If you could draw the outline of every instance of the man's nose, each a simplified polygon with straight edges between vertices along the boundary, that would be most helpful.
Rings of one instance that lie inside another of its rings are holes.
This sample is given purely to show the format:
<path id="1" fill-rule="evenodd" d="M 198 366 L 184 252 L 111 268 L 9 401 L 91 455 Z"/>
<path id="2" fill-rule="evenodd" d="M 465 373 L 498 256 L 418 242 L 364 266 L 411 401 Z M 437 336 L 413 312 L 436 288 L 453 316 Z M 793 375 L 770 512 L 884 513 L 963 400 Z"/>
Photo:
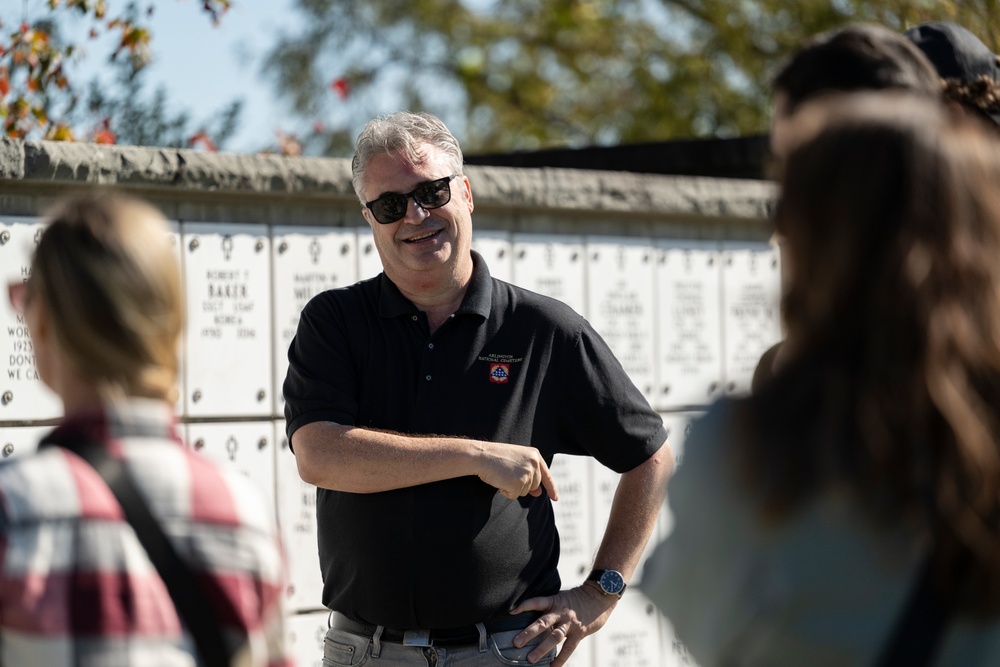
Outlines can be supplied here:
<path id="1" fill-rule="evenodd" d="M 406 212 L 402 219 L 403 222 L 411 224 L 419 224 L 430 215 L 429 211 L 419 204 L 412 194 L 407 199 L 407 207 Z"/>

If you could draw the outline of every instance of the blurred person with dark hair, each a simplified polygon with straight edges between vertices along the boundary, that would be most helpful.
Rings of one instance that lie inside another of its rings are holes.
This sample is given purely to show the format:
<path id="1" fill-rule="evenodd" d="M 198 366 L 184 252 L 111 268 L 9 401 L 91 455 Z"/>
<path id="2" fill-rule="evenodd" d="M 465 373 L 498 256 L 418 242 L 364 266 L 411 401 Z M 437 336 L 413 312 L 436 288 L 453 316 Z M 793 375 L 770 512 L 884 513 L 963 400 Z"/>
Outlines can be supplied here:
<path id="1" fill-rule="evenodd" d="M 779 159 L 785 151 L 785 130 L 787 121 L 803 102 L 827 95 L 872 90 L 900 90 L 933 97 L 940 94 L 942 85 L 934 67 L 911 41 L 898 33 L 880 25 L 860 23 L 818 34 L 803 42 L 782 64 L 772 80 L 773 109 L 771 135 L 771 150 Z"/>
<path id="2" fill-rule="evenodd" d="M 782 235 L 789 281 L 782 302 L 786 328 L 785 361 L 771 381 L 752 397 L 718 402 L 690 433 L 685 460 L 668 489 L 675 527 L 646 563 L 643 590 L 656 602 L 700 665 L 1000 665 L 1000 260 L 1000 142 L 975 122 L 926 97 L 883 92 L 849 95 L 804 105 L 790 123 L 775 224 Z"/>
<path id="3" fill-rule="evenodd" d="M 779 160 L 786 150 L 788 121 L 796 110 L 805 102 L 823 97 L 852 92 L 887 90 L 905 91 L 920 96 L 935 98 L 941 95 L 942 83 L 932 65 L 910 40 L 896 32 L 877 24 L 852 24 L 845 27 L 818 34 L 805 41 L 786 59 L 772 79 L 773 111 L 771 133 L 771 152 Z M 759 361 L 751 382 L 751 390 L 755 391 L 770 378 L 782 358 L 780 341 L 766 351 Z"/>
<path id="4" fill-rule="evenodd" d="M 145 541 L 122 512 L 135 508 L 123 506 L 85 451 L 102 450 L 105 461 L 117 460 L 137 491 L 190 576 L 185 582 L 218 623 L 216 635 L 235 665 L 273 666 L 289 664 L 283 652 L 282 596 L 286 565 L 267 497 L 242 474 L 220 469 L 182 444 L 172 406 L 177 398 L 178 346 L 185 321 L 180 272 L 164 217 L 149 204 L 120 195 L 102 194 L 68 199 L 52 212 L 32 258 L 30 278 L 8 285 L 10 301 L 29 326 L 38 375 L 61 399 L 65 417 L 32 455 L 0 462 L 0 665 L 104 665 L 170 666 L 220 665 L 201 654 L 200 632 L 188 628 L 174 603 L 176 589 L 161 577 Z"/>
<path id="5" fill-rule="evenodd" d="M 986 122 L 994 130 L 1000 132 L 1000 58 L 989 49 L 981 40 L 968 30 L 956 24 L 948 22 L 932 22 L 921 24 L 903 33 L 927 56 L 944 82 L 944 98 Z"/>

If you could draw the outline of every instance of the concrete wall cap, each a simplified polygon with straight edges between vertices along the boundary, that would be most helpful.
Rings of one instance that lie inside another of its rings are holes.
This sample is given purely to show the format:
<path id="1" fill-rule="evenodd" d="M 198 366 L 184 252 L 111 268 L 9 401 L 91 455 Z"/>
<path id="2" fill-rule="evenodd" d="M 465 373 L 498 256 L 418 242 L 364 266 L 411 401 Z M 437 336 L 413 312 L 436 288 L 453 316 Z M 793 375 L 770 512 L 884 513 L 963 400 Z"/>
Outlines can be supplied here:
<path id="1" fill-rule="evenodd" d="M 287 195 L 316 200 L 328 199 L 343 203 L 354 199 L 349 158 L 288 157 L 271 154 L 207 153 L 184 149 L 101 145 L 63 142 L 3 140 L 0 144 L 0 179 L 36 183 L 59 183 L 82 185 L 112 185 L 140 188 L 168 188 L 172 190 L 238 194 Z M 501 209 L 539 209 L 557 211 L 626 212 L 634 214 L 765 219 L 775 195 L 775 184 L 763 181 L 675 176 L 558 168 L 520 168 L 470 165 L 466 167 L 477 203 Z"/>

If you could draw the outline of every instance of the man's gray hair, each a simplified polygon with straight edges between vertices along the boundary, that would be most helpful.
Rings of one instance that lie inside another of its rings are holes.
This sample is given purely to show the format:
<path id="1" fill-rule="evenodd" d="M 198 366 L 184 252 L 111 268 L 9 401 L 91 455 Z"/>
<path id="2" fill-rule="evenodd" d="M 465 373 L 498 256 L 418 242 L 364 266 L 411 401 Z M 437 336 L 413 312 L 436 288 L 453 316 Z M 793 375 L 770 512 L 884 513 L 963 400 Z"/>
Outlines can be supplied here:
<path id="1" fill-rule="evenodd" d="M 438 148 L 451 163 L 451 173 L 461 173 L 464 158 L 459 143 L 440 119 L 431 114 L 402 111 L 377 117 L 367 123 L 358 137 L 354 156 L 352 160 L 352 185 L 362 205 L 366 203 L 363 195 L 364 173 L 371 160 L 379 155 L 390 154 L 400 157 L 413 165 L 419 164 L 425 157 L 419 150 L 421 144 L 429 144 Z"/>

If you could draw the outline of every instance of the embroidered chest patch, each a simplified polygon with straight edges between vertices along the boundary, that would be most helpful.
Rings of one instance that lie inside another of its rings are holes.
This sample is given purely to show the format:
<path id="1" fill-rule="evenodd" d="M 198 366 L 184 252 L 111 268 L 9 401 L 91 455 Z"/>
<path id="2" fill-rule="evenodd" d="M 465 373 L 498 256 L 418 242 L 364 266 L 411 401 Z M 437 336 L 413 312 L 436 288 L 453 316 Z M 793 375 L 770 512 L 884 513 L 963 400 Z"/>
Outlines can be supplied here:
<path id="1" fill-rule="evenodd" d="M 490 370 L 489 377 L 491 382 L 503 384 L 508 382 L 510 377 L 510 365 L 503 363 L 492 363 L 490 366 Z"/>
<path id="2" fill-rule="evenodd" d="M 524 361 L 524 357 L 510 354 L 488 353 L 478 357 L 479 362 L 486 362 L 489 370 L 488 375 L 490 382 L 498 384 L 508 384 L 511 378 L 511 370 L 514 365 Z"/>

